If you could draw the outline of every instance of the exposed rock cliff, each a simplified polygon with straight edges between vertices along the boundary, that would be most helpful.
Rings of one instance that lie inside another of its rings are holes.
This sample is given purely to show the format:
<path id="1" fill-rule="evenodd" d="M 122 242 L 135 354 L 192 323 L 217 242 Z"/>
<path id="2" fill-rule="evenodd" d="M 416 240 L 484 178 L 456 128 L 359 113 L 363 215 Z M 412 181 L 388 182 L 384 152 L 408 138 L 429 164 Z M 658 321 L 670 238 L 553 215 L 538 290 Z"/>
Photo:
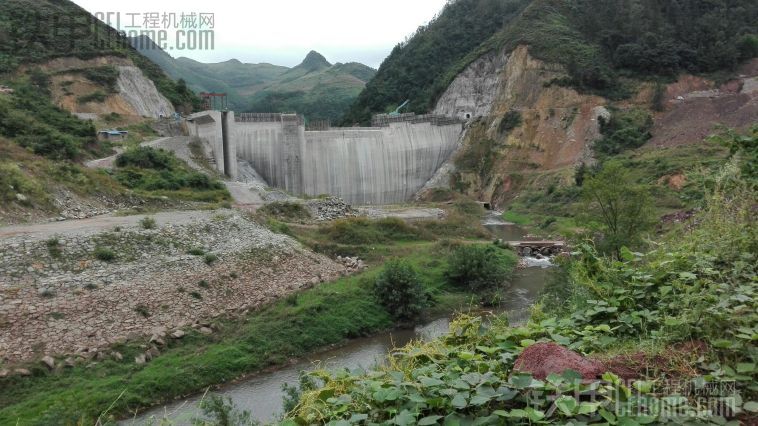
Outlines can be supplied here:
<path id="1" fill-rule="evenodd" d="M 129 116 L 151 117 L 155 118 L 172 114 L 175 110 L 170 101 L 159 92 L 156 87 L 130 59 L 118 57 L 108 56 L 85 60 L 74 58 L 62 58 L 51 61 L 40 67 L 51 75 L 53 102 L 63 108 L 78 114 L 96 115 L 114 113 Z M 101 81 L 95 81 L 87 77 L 87 70 L 112 67 L 119 73 L 113 87 L 105 87 Z M 91 96 L 99 94 L 103 96 Z"/>
<path id="2" fill-rule="evenodd" d="M 452 185 L 457 189 L 477 198 L 497 204 L 502 203 L 525 177 L 536 173 L 571 169 L 581 161 L 592 162 L 590 146 L 600 135 L 598 117 L 608 115 L 605 98 L 581 94 L 574 90 L 553 83 L 567 74 L 561 66 L 544 63 L 530 56 L 527 47 L 521 46 L 510 53 L 504 52 L 489 53 L 475 61 L 459 74 L 437 103 L 435 112 L 470 119 L 468 130 L 461 148 L 453 159 L 457 169 L 452 175 Z"/>

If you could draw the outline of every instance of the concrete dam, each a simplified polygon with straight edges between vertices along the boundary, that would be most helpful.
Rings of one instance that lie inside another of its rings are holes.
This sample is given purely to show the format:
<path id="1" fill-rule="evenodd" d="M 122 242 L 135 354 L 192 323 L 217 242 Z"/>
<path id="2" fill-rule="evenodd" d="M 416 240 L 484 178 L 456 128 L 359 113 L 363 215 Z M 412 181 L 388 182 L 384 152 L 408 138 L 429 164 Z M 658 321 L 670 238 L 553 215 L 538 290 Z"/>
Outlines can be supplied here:
<path id="1" fill-rule="evenodd" d="M 456 150 L 463 125 L 460 121 L 441 116 L 405 114 L 398 116 L 379 115 L 373 120 L 372 127 L 329 128 L 324 130 L 306 130 L 303 117 L 295 114 L 275 114 L 245 113 L 236 115 L 232 112 L 207 111 L 195 114 L 188 120 L 191 134 L 207 141 L 211 148 L 217 169 L 233 179 L 237 177 L 237 158 L 248 161 L 269 186 L 283 189 L 295 195 L 316 196 L 326 194 L 339 196 L 350 203 L 359 205 L 399 203 L 410 200 Z"/>

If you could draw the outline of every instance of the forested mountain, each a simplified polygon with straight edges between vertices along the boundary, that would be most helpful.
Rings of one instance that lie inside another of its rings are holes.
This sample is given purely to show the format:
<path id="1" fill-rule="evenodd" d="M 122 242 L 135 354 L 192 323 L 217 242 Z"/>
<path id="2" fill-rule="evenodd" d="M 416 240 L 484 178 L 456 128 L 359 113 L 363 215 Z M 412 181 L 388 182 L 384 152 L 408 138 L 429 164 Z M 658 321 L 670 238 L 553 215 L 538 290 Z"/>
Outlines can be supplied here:
<path id="1" fill-rule="evenodd" d="M 571 78 L 559 83 L 617 98 L 627 96 L 621 77 L 673 76 L 679 72 L 704 73 L 733 69 L 739 63 L 758 54 L 758 3 L 750 0 L 681 0 L 665 1 L 643 0 L 579 0 L 570 2 L 559 0 L 458 0 L 447 4 L 438 17 L 429 24 L 421 28 L 407 41 L 397 45 L 346 115 L 345 123 L 366 122 L 372 113 L 384 112 L 407 99 L 411 99 L 410 111 L 422 112 L 429 110 L 458 72 L 484 52 L 526 44 L 534 57 L 566 66 Z"/>
<path id="2" fill-rule="evenodd" d="M 319 52 L 311 51 L 302 63 L 292 68 L 265 63 L 250 64 L 234 59 L 219 63 L 203 63 L 184 57 L 174 59 L 145 37 L 131 40 L 132 44 L 144 55 L 162 67 L 164 71 L 174 79 L 186 81 L 188 86 L 197 92 L 227 92 L 230 109 L 241 112 L 298 112 L 310 119 L 330 119 L 334 121 L 341 117 L 376 71 L 360 63 L 330 64 Z"/>

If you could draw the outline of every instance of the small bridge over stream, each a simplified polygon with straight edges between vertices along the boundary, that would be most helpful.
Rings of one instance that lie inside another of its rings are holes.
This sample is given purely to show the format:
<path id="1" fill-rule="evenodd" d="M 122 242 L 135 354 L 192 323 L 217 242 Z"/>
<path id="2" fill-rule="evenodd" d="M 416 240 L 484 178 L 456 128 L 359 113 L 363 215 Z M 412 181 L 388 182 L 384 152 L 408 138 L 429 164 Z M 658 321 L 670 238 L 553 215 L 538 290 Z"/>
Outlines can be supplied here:
<path id="1" fill-rule="evenodd" d="M 538 254 L 545 256 L 550 256 L 565 252 L 568 248 L 567 244 L 563 241 L 557 240 L 543 240 L 539 241 L 508 241 L 506 243 L 513 247 L 520 256 L 532 256 Z"/>

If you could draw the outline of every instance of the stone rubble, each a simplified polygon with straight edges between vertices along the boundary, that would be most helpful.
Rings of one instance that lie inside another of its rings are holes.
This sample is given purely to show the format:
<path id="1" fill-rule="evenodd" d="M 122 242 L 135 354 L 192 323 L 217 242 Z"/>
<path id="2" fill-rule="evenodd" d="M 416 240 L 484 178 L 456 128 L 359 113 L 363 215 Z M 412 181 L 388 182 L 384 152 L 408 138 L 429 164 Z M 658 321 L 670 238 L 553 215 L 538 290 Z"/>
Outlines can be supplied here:
<path id="1" fill-rule="evenodd" d="M 213 334 L 212 320 L 219 317 L 238 316 L 293 292 L 364 268 L 363 262 L 354 258 L 341 259 L 338 263 L 304 249 L 290 237 L 273 233 L 236 212 L 178 225 L 167 225 L 153 231 L 139 228 L 88 235 L 71 235 L 48 240 L 20 237 L 0 240 L 0 366 L 50 357 L 68 357 L 75 363 L 106 357 L 120 358 L 109 350 L 112 345 L 141 339 L 148 344 L 144 357 L 138 356 L 136 361 L 148 361 L 157 354 L 168 338 L 181 339 L 190 327 L 204 334 Z M 108 247 L 117 256 L 110 262 L 99 261 L 93 254 L 97 247 Z M 215 261 L 187 252 L 198 249 L 218 257 Z"/>
<path id="2" fill-rule="evenodd" d="M 352 207 L 339 197 L 327 197 L 329 198 L 317 199 L 313 199 L 306 201 L 305 205 L 311 213 L 312 217 L 317 221 L 327 221 L 352 216 L 356 214 Z"/>

